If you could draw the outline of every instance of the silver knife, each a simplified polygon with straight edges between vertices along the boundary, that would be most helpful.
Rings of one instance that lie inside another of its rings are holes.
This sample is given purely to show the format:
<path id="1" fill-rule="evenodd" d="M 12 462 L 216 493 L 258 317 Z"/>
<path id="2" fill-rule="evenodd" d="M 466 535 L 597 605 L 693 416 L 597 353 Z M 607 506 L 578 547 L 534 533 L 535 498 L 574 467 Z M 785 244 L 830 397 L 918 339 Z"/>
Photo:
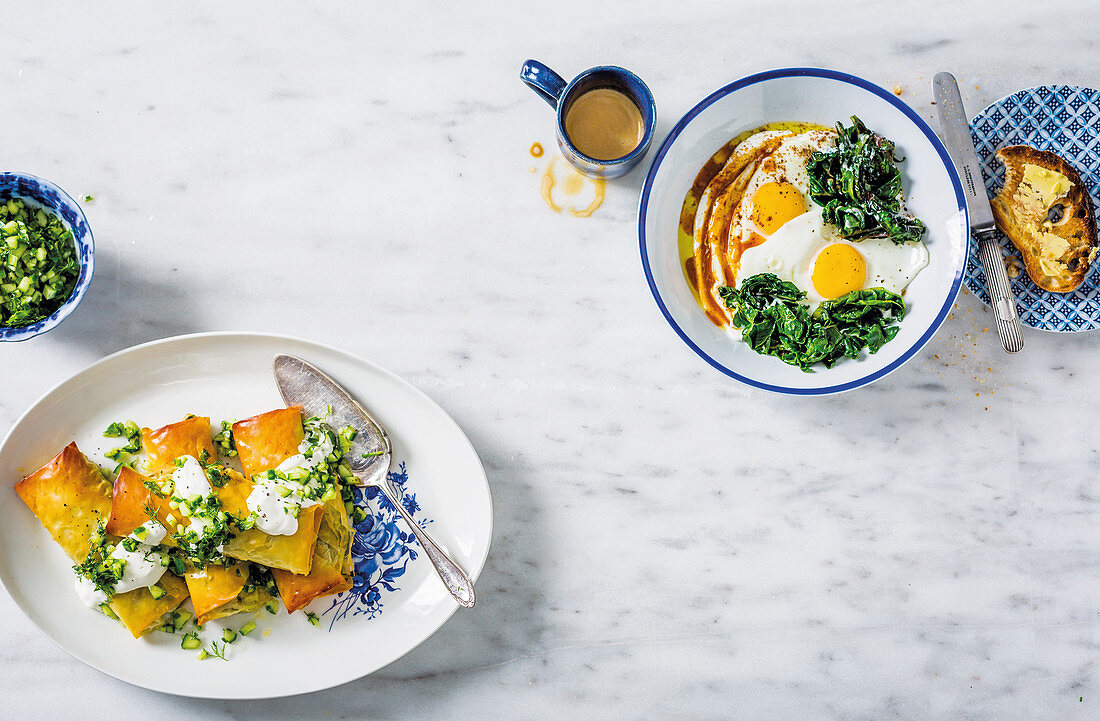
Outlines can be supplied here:
<path id="1" fill-rule="evenodd" d="M 935 75 L 933 82 L 934 96 L 939 112 L 944 142 L 961 177 L 970 217 L 970 231 L 979 243 L 979 254 L 997 323 L 998 333 L 1005 351 L 1011 353 L 1019 352 L 1023 347 L 1022 331 L 1000 247 L 995 237 L 995 223 L 956 79 L 951 73 L 941 72 Z"/>
<path id="2" fill-rule="evenodd" d="M 433 564 L 450 593 L 462 607 L 472 607 L 476 599 L 472 583 L 466 573 L 456 564 L 412 517 L 401 502 L 401 496 L 388 477 L 391 455 L 391 443 L 386 431 L 364 408 L 330 377 L 306 361 L 293 356 L 280 354 L 274 357 L 273 371 L 280 394 L 287 406 L 300 405 L 307 416 L 325 416 L 331 406 L 328 422 L 334 429 L 350 425 L 358 432 L 345 459 L 360 485 L 377 487 L 398 511 Z"/>

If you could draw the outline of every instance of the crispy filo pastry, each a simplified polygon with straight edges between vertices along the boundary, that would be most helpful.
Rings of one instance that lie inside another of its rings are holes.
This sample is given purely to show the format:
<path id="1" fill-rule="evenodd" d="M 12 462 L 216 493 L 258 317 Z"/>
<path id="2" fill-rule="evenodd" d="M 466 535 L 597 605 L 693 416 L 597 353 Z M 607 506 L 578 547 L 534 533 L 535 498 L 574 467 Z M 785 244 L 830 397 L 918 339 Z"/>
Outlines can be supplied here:
<path id="1" fill-rule="evenodd" d="M 293 612 L 319 597 L 350 589 L 352 571 L 350 559 L 350 548 L 353 531 L 343 501 L 338 497 L 321 505 L 304 508 L 299 517 L 300 528 L 304 514 L 323 510 L 308 576 L 273 568 L 272 572 L 288 612 Z M 271 411 L 239 422 L 233 426 L 233 439 L 247 477 L 275 468 L 285 460 L 297 454 L 304 435 L 301 410 L 298 406 Z"/>
<path id="2" fill-rule="evenodd" d="M 298 533 L 288 536 L 274 536 L 254 528 L 240 531 L 225 544 L 224 553 L 228 557 L 302 574 L 309 573 L 321 515 L 320 507 L 309 507 L 300 513 Z M 210 418 L 198 416 L 151 431 L 146 431 L 145 447 L 150 456 L 150 467 L 167 472 L 174 470 L 176 458 L 187 454 L 201 459 L 205 450 L 210 461 L 218 459 L 212 444 Z M 293 424 L 276 416 L 274 423 L 265 422 L 253 427 L 260 432 L 245 435 L 254 454 L 274 457 L 281 456 L 272 468 L 284 459 L 297 453 L 298 444 L 304 436 L 300 411 L 292 409 L 293 420 L 297 421 L 297 441 L 294 440 Z M 226 512 L 239 518 L 248 517 L 247 499 L 255 485 L 235 470 L 218 466 L 227 478 L 224 486 L 212 488 Z M 168 498 L 159 497 L 153 502 L 161 519 L 168 514 Z M 136 479 L 129 473 L 124 481 L 136 489 Z M 149 499 L 136 494 L 143 506 Z M 292 449 L 287 455 L 281 455 L 292 442 Z M 243 463 L 245 454 L 238 450 Z M 147 489 L 148 496 L 158 496 Z M 119 483 L 116 479 L 116 496 Z"/>
<path id="3" fill-rule="evenodd" d="M 174 610 L 188 598 L 188 590 L 184 581 L 170 572 L 166 572 L 156 584 L 167 593 L 159 599 L 154 599 L 147 587 L 116 595 L 109 601 L 109 605 L 133 636 L 138 638 L 163 625 L 163 617 L 167 613 Z"/>
<path id="4" fill-rule="evenodd" d="M 316 598 L 341 592 L 350 589 L 352 584 L 352 572 L 350 550 L 353 530 L 342 499 L 338 497 L 325 502 L 321 507 L 324 511 L 313 556 L 312 569 L 306 577 L 274 568 L 272 572 L 287 611 L 291 613 L 307 605 Z"/>
<path id="5" fill-rule="evenodd" d="M 308 574 L 311 570 L 319 529 L 322 523 L 322 506 L 310 506 L 301 510 L 298 517 L 298 529 L 293 535 L 270 535 L 256 528 L 238 531 L 235 536 L 226 543 L 223 551 L 226 556 L 267 566 L 274 571 L 279 569 L 298 574 Z M 225 469 L 229 479 L 223 487 L 216 490 L 225 511 L 242 519 L 248 516 L 247 499 L 255 485 L 232 469 Z"/>
<path id="6" fill-rule="evenodd" d="M 111 508 L 110 485 L 95 464 L 88 460 L 74 442 L 64 448 L 60 453 L 44 466 L 15 484 L 15 490 L 53 538 L 75 564 L 82 562 L 89 551 L 90 541 L 100 521 L 106 521 Z"/>
<path id="7" fill-rule="evenodd" d="M 232 434 L 245 477 L 251 479 L 258 473 L 278 467 L 284 460 L 298 454 L 300 445 L 305 437 L 301 407 L 296 406 L 288 408 L 278 409 L 236 422 L 232 428 Z"/>
<path id="8" fill-rule="evenodd" d="M 185 576 L 187 586 L 195 611 L 198 623 L 204 624 L 209 621 L 240 613 L 256 611 L 273 597 L 263 586 L 255 585 L 248 590 L 250 577 L 248 563 L 229 562 L 224 566 L 210 564 L 205 569 L 188 572 Z"/>
<path id="9" fill-rule="evenodd" d="M 167 425 L 155 430 L 143 428 L 142 433 L 143 446 L 148 456 L 147 470 L 154 474 L 165 472 L 171 473 L 175 466 L 176 458 L 187 455 L 202 460 L 204 450 L 210 463 L 218 459 L 212 440 L 210 418 L 203 416 L 193 416 L 187 419 Z"/>
<path id="10" fill-rule="evenodd" d="M 15 490 L 70 559 L 79 565 L 90 551 L 90 541 L 100 521 L 106 522 L 111 512 L 111 488 L 95 465 L 87 459 L 74 443 L 70 443 L 50 462 L 15 485 Z M 157 584 L 168 593 L 156 600 L 146 587 L 113 596 L 107 604 L 136 638 L 160 626 L 162 617 L 179 606 L 187 597 L 186 587 L 182 580 L 167 572 Z"/>
<path id="11" fill-rule="evenodd" d="M 121 537 L 127 535 L 150 519 L 149 510 L 154 510 L 158 521 L 167 528 L 172 528 L 167 519 L 170 512 L 169 498 L 154 492 L 146 485 L 153 479 L 123 464 L 113 485 L 110 513 L 106 526 L 107 533 Z M 169 546 L 176 546 L 175 542 L 170 535 L 166 535 L 163 544 Z M 189 519 L 179 515 L 176 522 L 188 525 Z"/>

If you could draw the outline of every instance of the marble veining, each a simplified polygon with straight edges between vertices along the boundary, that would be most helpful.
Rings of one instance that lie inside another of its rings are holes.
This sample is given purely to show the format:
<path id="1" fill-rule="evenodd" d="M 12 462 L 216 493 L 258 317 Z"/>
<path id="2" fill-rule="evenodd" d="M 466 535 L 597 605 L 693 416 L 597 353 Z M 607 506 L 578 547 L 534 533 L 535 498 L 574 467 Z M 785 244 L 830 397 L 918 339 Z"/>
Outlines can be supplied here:
<path id="1" fill-rule="evenodd" d="M 634 219 L 643 169 L 608 185 L 604 205 L 589 219 L 553 214 L 539 198 L 538 172 L 555 150 L 552 113 L 517 78 L 523 59 L 537 57 L 566 75 L 604 62 L 627 66 L 650 84 L 659 108 L 654 150 L 679 116 L 708 93 L 743 74 L 780 66 L 819 65 L 855 73 L 894 90 L 936 127 L 930 80 L 939 69 L 957 74 L 970 113 L 1019 88 L 1048 83 L 1094 85 L 1100 4 L 1085 1 L 1064 12 L 1023 2 L 829 3 L 581 3 L 570 0 L 535 13 L 507 3 L 142 4 L 25 3 L 0 48 L 0 86 L 6 93 L 4 168 L 36 173 L 81 197 L 97 243 L 96 277 L 81 307 L 55 331 L 26 343 L 0 345 L 0 433 L 49 387 L 108 353 L 148 340 L 188 332 L 235 329 L 283 332 L 337 345 L 399 373 L 430 394 L 462 424 L 485 463 L 494 496 L 496 533 L 475 610 L 459 613 L 419 649 L 368 678 L 326 692 L 281 700 L 233 703 L 168 697 L 127 686 L 80 664 L 52 644 L 0 593 L 0 719 L 117 719 L 119 707 L 175 719 L 421 718 L 946 719 L 1100 719 L 1100 488 L 1095 416 L 1100 334 L 1053 335 L 1025 329 L 1026 351 L 1014 358 L 999 351 L 990 312 L 966 291 L 940 333 L 904 368 L 868 388 L 830 398 L 784 398 L 735 385 L 685 348 L 662 320 L 641 275 Z M 536 160 L 527 151 L 536 140 L 549 152 Z"/>

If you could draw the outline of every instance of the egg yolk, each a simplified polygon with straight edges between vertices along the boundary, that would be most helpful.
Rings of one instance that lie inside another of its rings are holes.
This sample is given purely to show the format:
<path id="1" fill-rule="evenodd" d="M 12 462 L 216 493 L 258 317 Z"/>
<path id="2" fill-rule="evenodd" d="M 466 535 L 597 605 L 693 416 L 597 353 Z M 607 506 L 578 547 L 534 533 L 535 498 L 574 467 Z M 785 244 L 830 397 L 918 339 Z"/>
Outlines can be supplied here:
<path id="1" fill-rule="evenodd" d="M 821 250 L 815 261 L 810 280 L 818 294 L 827 299 L 833 299 L 862 287 L 866 278 L 866 263 L 860 252 L 850 245 L 835 242 Z"/>
<path id="2" fill-rule="evenodd" d="M 782 182 L 769 182 L 761 185 L 753 195 L 751 220 L 763 233 L 770 235 L 788 221 L 807 212 L 805 202 L 799 189 L 790 183 Z"/>

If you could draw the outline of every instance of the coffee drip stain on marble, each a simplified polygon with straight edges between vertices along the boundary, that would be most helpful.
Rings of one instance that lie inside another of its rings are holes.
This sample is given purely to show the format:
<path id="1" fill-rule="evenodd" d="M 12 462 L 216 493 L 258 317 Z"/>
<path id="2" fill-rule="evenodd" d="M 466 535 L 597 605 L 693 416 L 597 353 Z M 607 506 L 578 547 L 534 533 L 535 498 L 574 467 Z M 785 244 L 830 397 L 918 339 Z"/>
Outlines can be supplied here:
<path id="1" fill-rule="evenodd" d="M 601 178 L 590 178 L 578 172 L 562 158 L 556 156 L 551 158 L 545 167 L 541 176 L 540 187 L 542 198 L 549 208 L 558 213 L 565 212 L 575 217 L 589 217 L 601 206 L 605 195 L 606 181 Z"/>

